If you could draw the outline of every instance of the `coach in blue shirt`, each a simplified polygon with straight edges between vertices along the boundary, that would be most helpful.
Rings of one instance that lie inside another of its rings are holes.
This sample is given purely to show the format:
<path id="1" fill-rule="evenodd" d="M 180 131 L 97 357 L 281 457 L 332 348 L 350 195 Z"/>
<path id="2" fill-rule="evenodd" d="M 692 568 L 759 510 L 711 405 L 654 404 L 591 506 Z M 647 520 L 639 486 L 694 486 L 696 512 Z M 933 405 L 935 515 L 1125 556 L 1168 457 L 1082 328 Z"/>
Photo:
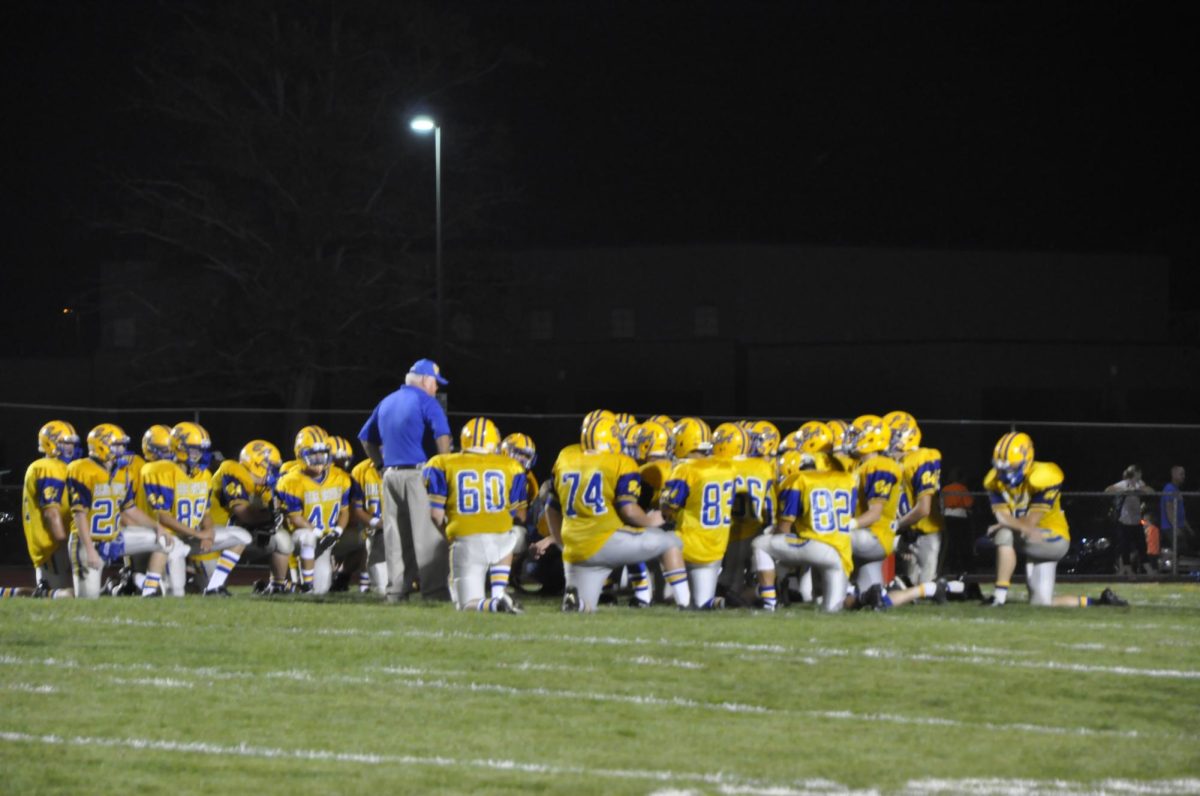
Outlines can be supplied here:
<path id="1" fill-rule="evenodd" d="M 417 583 L 424 598 L 449 600 L 448 579 L 448 543 L 432 522 L 428 497 L 422 477 L 422 464 L 435 454 L 451 451 L 450 429 L 446 415 L 435 397 L 439 386 L 447 384 L 435 362 L 421 358 L 410 368 L 403 386 L 383 399 L 374 410 L 359 434 L 364 450 L 383 477 L 383 540 L 389 579 L 387 597 L 390 603 L 407 599 Z"/>

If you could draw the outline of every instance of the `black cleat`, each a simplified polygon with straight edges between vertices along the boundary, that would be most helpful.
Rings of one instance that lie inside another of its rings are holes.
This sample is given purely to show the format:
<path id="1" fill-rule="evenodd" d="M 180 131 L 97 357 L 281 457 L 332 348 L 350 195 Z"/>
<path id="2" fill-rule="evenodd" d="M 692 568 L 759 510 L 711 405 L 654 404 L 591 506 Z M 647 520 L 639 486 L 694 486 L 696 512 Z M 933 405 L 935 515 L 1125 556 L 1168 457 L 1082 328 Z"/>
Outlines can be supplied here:
<path id="1" fill-rule="evenodd" d="M 598 599 L 598 605 L 615 605 L 619 602 L 614 591 L 602 591 Z"/>
<path id="2" fill-rule="evenodd" d="M 30 596 L 33 598 L 50 598 L 51 590 L 47 581 L 43 580 L 37 586 Z"/>
<path id="3" fill-rule="evenodd" d="M 630 598 L 627 604 L 631 608 L 639 609 L 651 607 L 651 603 L 641 600 L 635 596 Z"/>
<path id="4" fill-rule="evenodd" d="M 206 589 L 201 595 L 205 597 L 225 597 L 227 598 L 232 596 L 225 586 L 224 585 L 214 588 Z"/>
<path id="5" fill-rule="evenodd" d="M 948 590 L 947 581 L 943 578 L 938 578 L 936 581 L 936 590 L 933 599 L 935 603 L 940 605 L 946 603 L 948 599 Z"/>
<path id="6" fill-rule="evenodd" d="M 1110 588 L 1105 588 L 1098 599 L 1093 604 L 1117 607 L 1127 607 L 1129 602 L 1121 598 Z"/>
<path id="7" fill-rule="evenodd" d="M 574 587 L 567 587 L 564 593 L 561 610 L 564 612 L 578 612 L 580 607 L 577 589 Z"/>

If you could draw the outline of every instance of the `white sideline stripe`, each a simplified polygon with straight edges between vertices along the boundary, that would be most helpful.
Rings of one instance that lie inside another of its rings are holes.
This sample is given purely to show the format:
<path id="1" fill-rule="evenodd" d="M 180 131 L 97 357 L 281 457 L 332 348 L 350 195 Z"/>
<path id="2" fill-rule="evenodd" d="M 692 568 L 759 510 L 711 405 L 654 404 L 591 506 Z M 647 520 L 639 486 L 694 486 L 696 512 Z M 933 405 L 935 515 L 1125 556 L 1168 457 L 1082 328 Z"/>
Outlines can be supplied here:
<path id="1" fill-rule="evenodd" d="M 787 715 L 862 722 L 884 722 L 909 726 L 959 727 L 992 731 L 1015 731 L 1045 734 L 1137 738 L 1162 737 L 1195 740 L 1200 736 L 1182 733 L 1150 732 L 1067 727 L 1021 723 L 1005 724 L 934 717 L 917 717 L 886 714 L 866 714 L 842 711 L 795 710 L 732 702 L 708 702 L 679 697 L 663 697 L 652 694 L 624 694 L 559 690 L 540 687 L 524 688 L 502 684 L 473 682 L 457 683 L 442 678 L 465 673 L 438 671 L 436 680 L 423 678 L 431 671 L 412 667 L 377 667 L 371 670 L 400 676 L 380 681 L 371 677 L 336 674 L 319 676 L 304 670 L 283 670 L 263 672 L 222 671 L 207 667 L 188 668 L 177 666 L 160 667 L 163 671 L 213 680 L 253 681 L 260 676 L 320 684 L 331 683 L 379 684 L 406 688 L 566 699 L 577 701 L 607 702 L 764 715 Z M 189 687 L 186 681 L 157 677 L 123 679 L 111 676 L 113 683 L 165 688 Z M 0 663 L 43 667 L 80 668 L 76 661 L 55 659 L 31 660 L 3 654 Z M 89 670 L 134 668 L 115 664 L 88 664 Z M 152 664 L 138 664 L 137 669 L 155 671 Z"/>
<path id="2" fill-rule="evenodd" d="M 760 651 L 767 646 L 773 652 L 792 652 L 801 655 L 795 662 L 812 663 L 812 657 L 850 657 L 856 654 L 868 658 L 916 662 L 953 663 L 993 666 L 998 665 L 1052 671 L 1171 679 L 1200 680 L 1200 670 L 1154 669 L 1124 666 L 1107 666 L 1049 661 L 1015 660 L 977 655 L 961 657 L 920 653 L 907 653 L 878 648 L 865 648 L 857 653 L 844 649 L 824 649 L 816 650 L 801 648 L 793 650 L 777 645 L 738 645 L 734 642 L 700 642 L 636 639 L 623 639 L 612 637 L 585 637 L 520 635 L 508 634 L 474 634 L 461 631 L 401 631 L 401 635 L 408 637 L 465 639 L 489 641 L 517 640 L 522 641 L 552 641 L 569 643 L 576 640 L 588 644 L 590 639 L 600 639 L 599 643 L 614 646 L 644 646 L 650 644 L 674 647 L 698 646 L 740 650 Z M 360 631 L 356 629 L 340 629 L 318 634 L 342 636 L 346 635 L 395 636 L 394 631 Z M 0 663 L 8 663 L 11 656 L 0 655 Z M 133 668 L 139 664 L 130 664 L 112 668 Z M 286 632 L 305 632 L 299 628 L 290 628 Z M 89 668 L 106 668 L 102 663 Z M 46 664 L 53 665 L 55 659 L 47 659 Z"/>
<path id="3" fill-rule="evenodd" d="M 38 743 L 48 745 L 113 748 L 267 759 L 280 758 L 313 761 L 326 761 L 373 765 L 427 766 L 445 768 L 459 768 L 464 767 L 557 776 L 568 775 L 628 780 L 643 780 L 665 782 L 682 781 L 719 786 L 726 785 L 748 789 L 741 792 L 766 794 L 772 792 L 776 785 L 721 772 L 711 773 L 646 769 L 615 769 L 525 762 L 505 759 L 481 759 L 341 752 L 315 749 L 264 747 L 240 743 L 233 745 L 191 741 L 175 741 L 139 738 L 109 738 L 86 736 L 38 735 L 12 731 L 0 731 L 0 740 L 12 743 Z M 838 794 L 848 792 L 843 786 L 823 780 L 813 780 L 815 784 L 827 791 L 833 786 Z"/>
<path id="4" fill-rule="evenodd" d="M 52 685 L 45 684 L 19 683 L 9 683 L 2 686 L 5 690 L 27 693 L 43 694 L 56 693 L 60 690 Z"/>
<path id="5" fill-rule="evenodd" d="M 721 772 L 707 773 L 645 769 L 597 769 L 498 759 L 462 759 L 408 755 L 384 755 L 254 746 L 243 743 L 234 745 L 133 738 L 110 738 L 79 736 L 38 735 L 12 731 L 0 731 L 0 740 L 10 743 L 39 743 L 45 745 L 114 748 L 218 756 L 235 756 L 249 758 L 341 762 L 370 765 L 424 766 L 443 768 L 464 767 L 554 776 L 569 775 L 624 780 L 679 781 L 713 785 L 725 794 L 753 794 L 757 796 L 797 796 L 808 793 L 874 795 L 876 790 L 851 790 L 838 783 L 822 779 L 777 784 L 747 779 Z M 1054 780 L 973 778 L 908 780 L 901 793 L 913 796 L 927 796 L 931 793 L 965 793 L 977 796 L 1010 796 L 1051 792 L 1065 796 L 1081 796 L 1087 794 L 1134 794 L 1149 796 L 1174 796 L 1200 792 L 1200 779 L 1151 780 L 1147 781 L 1109 779 L 1089 782 Z M 661 796 L 694 791 L 672 789 L 653 791 Z"/>
<path id="6" fill-rule="evenodd" d="M 112 677 L 109 682 L 119 685 L 163 688 L 180 689 L 191 689 L 197 684 L 193 681 L 177 680 L 176 679 L 155 677 L 149 678 L 124 678 Z"/>
<path id="7" fill-rule="evenodd" d="M 1153 669 L 1119 666 L 1104 666 L 1047 661 L 1009 660 L 979 656 L 962 657 L 944 656 L 921 653 L 899 653 L 894 651 L 875 648 L 866 648 L 860 653 L 868 658 L 889 659 L 897 659 L 906 661 L 966 663 L 992 665 L 1060 671 L 1107 674 L 1172 679 L 1200 680 L 1200 670 Z"/>
<path id="8" fill-rule="evenodd" d="M 690 670 L 699 670 L 707 667 L 703 664 L 690 661 L 674 659 L 667 660 L 654 658 L 649 656 L 640 656 L 628 659 L 632 664 L 666 668 L 678 668 Z"/>
<path id="9" fill-rule="evenodd" d="M 846 649 L 795 647 L 776 644 L 751 644 L 736 642 L 721 642 L 600 636 L 581 636 L 525 634 L 410 629 L 397 631 L 389 630 L 365 630 L 357 628 L 306 628 L 305 627 L 269 628 L 284 633 L 335 636 L 364 636 L 368 637 L 531 642 L 550 642 L 607 646 L 638 646 L 655 645 L 676 648 L 694 648 L 789 654 L 802 656 L 789 662 L 813 663 L 812 657 L 844 657 L 859 654 L 869 658 L 885 658 L 921 662 L 948 662 L 989 665 L 999 664 L 1056 671 L 1174 679 L 1200 679 L 1200 670 L 1150 669 L 1118 666 L 1114 667 L 1046 661 L 1035 662 L 981 659 L 979 656 L 993 651 L 982 647 L 971 657 L 960 658 L 940 657 L 922 653 L 903 653 L 892 650 L 867 649 L 856 653 Z M 111 617 L 108 623 L 143 626 L 181 627 L 180 623 L 133 620 L 121 617 Z M 1058 623 L 1064 626 L 1112 629 L 1125 627 L 1111 623 L 1094 622 L 1090 623 Z M 961 622 L 1001 622 L 984 618 L 965 620 L 953 617 L 930 617 L 936 621 Z M 228 629 L 222 625 L 188 627 L 189 629 Z M 1192 634 L 1194 629 L 1180 626 L 1173 629 Z M 1150 624 L 1139 627 L 1139 632 L 1157 626 Z M 1033 654 L 1017 651 L 1007 651 L 1008 655 Z M 1185 640 L 1180 646 L 1190 646 L 1194 643 Z M 74 617 L 78 620 L 90 622 L 87 617 Z M 1171 646 L 1169 638 L 1160 644 Z M 810 637 L 810 643 L 820 643 Z"/>
<path id="10" fill-rule="evenodd" d="M 1058 796 L 1080 796 L 1095 794 L 1143 794 L 1157 796 L 1173 796 L 1177 794 L 1192 794 L 1200 792 L 1200 779 L 1146 780 L 1108 779 L 1088 782 L 1057 780 L 975 778 L 971 779 L 933 779 L 911 780 L 906 784 L 904 793 L 923 794 L 935 793 L 972 794 L 979 796 L 1007 796 L 1044 793 L 1052 793 Z"/>

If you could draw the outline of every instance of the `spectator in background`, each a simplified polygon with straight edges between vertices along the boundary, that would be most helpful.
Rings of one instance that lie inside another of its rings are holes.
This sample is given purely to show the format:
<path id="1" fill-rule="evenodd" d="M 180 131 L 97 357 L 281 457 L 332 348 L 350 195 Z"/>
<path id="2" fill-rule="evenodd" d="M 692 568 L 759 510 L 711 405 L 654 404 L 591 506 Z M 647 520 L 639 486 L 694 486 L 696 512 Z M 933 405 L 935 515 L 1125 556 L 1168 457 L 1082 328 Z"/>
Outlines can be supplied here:
<path id="1" fill-rule="evenodd" d="M 1143 480 L 1140 468 L 1136 465 L 1130 465 L 1124 469 L 1122 480 L 1106 487 L 1105 492 L 1122 495 L 1114 499 L 1114 526 L 1117 550 L 1116 572 L 1131 574 L 1138 572 L 1146 555 L 1145 535 L 1141 524 L 1142 508 L 1142 501 L 1139 495 L 1154 492 Z"/>
<path id="2" fill-rule="evenodd" d="M 1186 517 L 1185 507 L 1180 488 L 1185 481 L 1185 468 L 1179 464 L 1171 468 L 1171 481 L 1163 487 L 1160 502 L 1160 538 L 1163 545 L 1170 547 L 1173 553 L 1178 557 L 1180 548 L 1191 534 L 1191 529 Z"/>
<path id="3" fill-rule="evenodd" d="M 942 487 L 941 494 L 943 513 L 945 519 L 946 551 L 942 572 L 963 573 L 969 571 L 972 563 L 975 540 L 974 530 L 970 517 L 974 504 L 974 498 L 970 495 L 968 486 L 963 482 L 960 468 L 954 467 L 948 471 L 948 482 Z"/>
<path id="4" fill-rule="evenodd" d="M 1154 522 L 1153 513 L 1149 510 L 1144 510 L 1142 521 L 1146 548 L 1146 559 L 1144 563 L 1144 567 L 1147 574 L 1156 574 L 1160 572 L 1161 537 L 1159 528 Z"/>

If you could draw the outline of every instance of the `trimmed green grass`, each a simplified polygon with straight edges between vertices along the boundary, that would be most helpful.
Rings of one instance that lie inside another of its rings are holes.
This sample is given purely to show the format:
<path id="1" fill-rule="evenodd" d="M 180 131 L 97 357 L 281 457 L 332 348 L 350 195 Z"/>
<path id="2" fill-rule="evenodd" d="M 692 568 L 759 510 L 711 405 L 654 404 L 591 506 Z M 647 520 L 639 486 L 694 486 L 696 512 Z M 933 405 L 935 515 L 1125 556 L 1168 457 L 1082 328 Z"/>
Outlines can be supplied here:
<path id="1" fill-rule="evenodd" d="M 104 793 L 145 787 L 192 793 L 469 792 L 510 793 L 776 793 L 845 791 L 972 792 L 1104 791 L 1103 780 L 1157 781 L 1161 793 L 1196 792 L 1200 781 L 1200 586 L 1124 586 L 1132 609 L 1034 609 L 1018 603 L 997 610 L 964 603 L 825 617 L 800 607 L 773 615 L 742 611 L 682 614 L 662 606 L 644 612 L 612 607 L 593 616 L 561 615 L 554 601 L 533 601 L 524 616 L 460 614 L 442 605 L 387 606 L 358 594 L 329 599 L 199 599 L 0 602 L 0 793 Z"/>

